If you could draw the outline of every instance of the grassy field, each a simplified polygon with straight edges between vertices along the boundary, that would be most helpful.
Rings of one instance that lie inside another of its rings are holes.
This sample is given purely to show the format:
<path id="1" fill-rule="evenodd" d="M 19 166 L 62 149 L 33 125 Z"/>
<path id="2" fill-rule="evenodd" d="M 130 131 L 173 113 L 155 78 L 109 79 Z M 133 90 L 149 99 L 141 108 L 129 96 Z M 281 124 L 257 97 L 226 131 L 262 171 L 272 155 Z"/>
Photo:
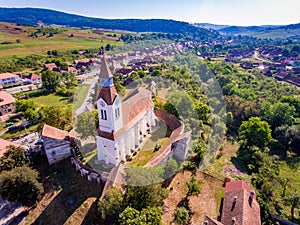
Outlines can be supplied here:
<path id="1" fill-rule="evenodd" d="M 31 54 L 41 54 L 45 55 L 49 50 L 59 50 L 63 51 L 67 50 L 80 49 L 99 48 L 108 44 L 116 45 L 120 45 L 123 43 L 118 41 L 120 34 L 116 33 L 116 37 L 111 36 L 107 36 L 107 34 L 111 34 L 111 32 L 96 33 L 91 30 L 83 30 L 71 28 L 58 28 L 59 34 L 54 34 L 51 38 L 48 34 L 44 35 L 38 32 L 37 37 L 30 37 L 30 34 L 35 33 L 39 28 L 35 27 L 17 26 L 13 24 L 5 23 L 0 23 L 0 43 L 10 43 L 8 44 L 0 44 L 0 58 L 6 58 L 16 56 L 25 56 Z"/>
<path id="2" fill-rule="evenodd" d="M 154 132 L 152 133 L 151 137 L 147 140 L 142 148 L 135 157 L 133 157 L 132 161 L 128 163 L 126 163 L 130 166 L 143 166 L 151 159 L 156 155 L 159 154 L 159 151 L 154 152 L 154 148 L 156 143 L 160 143 L 162 147 L 168 140 L 168 137 L 166 137 L 168 132 L 168 129 L 165 124 L 161 123 L 160 128 Z"/>
<path id="3" fill-rule="evenodd" d="M 42 96 L 30 98 L 30 100 L 33 100 L 39 107 L 46 106 L 60 106 L 68 104 L 68 98 L 67 98 L 53 94 L 49 94 L 49 95 Z"/>

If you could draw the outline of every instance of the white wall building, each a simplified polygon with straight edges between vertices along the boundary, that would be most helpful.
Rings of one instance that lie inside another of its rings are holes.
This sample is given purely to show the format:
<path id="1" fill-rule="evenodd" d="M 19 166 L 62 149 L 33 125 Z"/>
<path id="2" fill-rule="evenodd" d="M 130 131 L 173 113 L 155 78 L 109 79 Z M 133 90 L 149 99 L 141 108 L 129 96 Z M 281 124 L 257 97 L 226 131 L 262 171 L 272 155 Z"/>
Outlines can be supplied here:
<path id="1" fill-rule="evenodd" d="M 121 161 L 125 162 L 127 158 L 132 156 L 134 152 L 139 150 L 144 141 L 147 134 L 151 133 L 151 128 L 154 124 L 154 105 L 151 96 L 151 92 L 143 88 L 138 88 L 134 90 L 122 101 L 114 86 L 113 77 L 104 57 L 101 64 L 101 69 L 99 77 L 100 91 L 97 100 L 97 104 L 99 119 L 99 128 L 96 136 L 98 153 L 98 161 L 103 161 L 107 164 L 118 165 Z"/>

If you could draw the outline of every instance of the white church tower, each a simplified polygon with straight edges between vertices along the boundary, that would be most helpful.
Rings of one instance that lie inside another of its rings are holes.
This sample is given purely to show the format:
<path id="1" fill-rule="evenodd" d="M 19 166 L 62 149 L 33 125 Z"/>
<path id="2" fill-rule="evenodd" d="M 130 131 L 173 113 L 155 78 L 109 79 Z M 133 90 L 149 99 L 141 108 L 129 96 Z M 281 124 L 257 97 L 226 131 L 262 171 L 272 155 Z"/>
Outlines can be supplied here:
<path id="1" fill-rule="evenodd" d="M 97 104 L 99 120 L 99 127 L 100 131 L 111 133 L 112 132 L 116 132 L 123 127 L 122 108 L 121 99 L 116 90 L 114 86 L 113 80 L 113 76 L 110 70 L 104 57 L 103 57 L 101 65 L 101 69 L 99 77 L 100 90 L 99 95 L 97 100 Z"/>

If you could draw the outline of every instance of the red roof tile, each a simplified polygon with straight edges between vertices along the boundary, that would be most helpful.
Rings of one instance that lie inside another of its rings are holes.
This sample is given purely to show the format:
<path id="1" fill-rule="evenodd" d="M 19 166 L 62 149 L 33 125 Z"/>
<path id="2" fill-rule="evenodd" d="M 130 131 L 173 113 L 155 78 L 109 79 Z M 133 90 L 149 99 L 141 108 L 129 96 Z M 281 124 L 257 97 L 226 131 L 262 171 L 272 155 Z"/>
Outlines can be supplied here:
<path id="1" fill-rule="evenodd" d="M 100 92 L 98 96 L 98 101 L 101 97 L 108 105 L 112 105 L 114 101 L 118 94 L 114 86 L 113 86 L 109 88 L 101 88 Z"/>
<path id="2" fill-rule="evenodd" d="M 9 93 L 5 91 L 0 91 L 0 106 L 2 106 L 13 103 L 15 102 L 15 98 Z"/>
<path id="3" fill-rule="evenodd" d="M 236 224 L 241 225 L 261 225 L 260 208 L 258 203 L 255 198 L 255 195 L 250 186 L 243 181 L 238 181 L 236 182 L 230 182 L 226 183 L 224 199 L 222 212 L 221 221 L 224 224 L 231 224 L 234 219 Z"/>
<path id="4" fill-rule="evenodd" d="M 21 146 L 17 144 L 6 140 L 0 138 L 0 157 L 4 157 L 3 156 L 6 151 L 8 146 L 12 145 L 17 147 Z"/>
<path id="5" fill-rule="evenodd" d="M 5 79 L 9 78 L 18 77 L 17 75 L 10 73 L 4 73 L 0 74 L 0 79 Z"/>
<path id="6" fill-rule="evenodd" d="M 69 132 L 53 127 L 46 124 L 45 124 L 42 131 L 42 136 L 48 137 L 51 138 L 60 140 L 64 140 L 68 138 L 69 136 Z"/>

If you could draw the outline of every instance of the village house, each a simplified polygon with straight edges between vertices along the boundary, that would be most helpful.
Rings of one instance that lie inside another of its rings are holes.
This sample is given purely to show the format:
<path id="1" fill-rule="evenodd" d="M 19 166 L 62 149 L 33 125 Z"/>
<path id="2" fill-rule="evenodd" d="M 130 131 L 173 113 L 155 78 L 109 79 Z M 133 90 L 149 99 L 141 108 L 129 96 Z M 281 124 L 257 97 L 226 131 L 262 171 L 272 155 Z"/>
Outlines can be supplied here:
<path id="1" fill-rule="evenodd" d="M 74 60 L 74 65 L 76 65 L 76 69 L 81 69 L 86 68 L 92 64 L 90 60 L 91 59 L 86 58 L 82 59 Z"/>
<path id="2" fill-rule="evenodd" d="M 3 157 L 4 154 L 9 146 L 21 147 L 19 146 L 21 145 L 16 144 L 16 143 L 5 140 L 1 138 L 0 139 L 0 158 Z"/>
<path id="3" fill-rule="evenodd" d="M 7 87 L 15 85 L 19 85 L 20 83 L 20 77 L 17 75 L 10 73 L 3 73 L 1 74 L 0 75 L 0 83 L 3 87 Z"/>
<path id="4" fill-rule="evenodd" d="M 55 63 L 46 63 L 48 64 L 44 64 L 44 70 L 49 70 L 59 72 L 58 68 Z"/>
<path id="5" fill-rule="evenodd" d="M 72 138 L 69 132 L 50 126 L 46 124 L 45 124 L 43 128 L 41 136 L 43 140 L 44 148 L 49 164 L 52 164 L 62 160 L 70 156 L 71 154 L 71 148 L 70 141 Z"/>
<path id="6" fill-rule="evenodd" d="M 10 114 L 15 112 L 14 104 L 15 102 L 15 98 L 9 93 L 0 89 L 0 117 L 5 115 Z"/>
<path id="7" fill-rule="evenodd" d="M 29 73 L 21 75 L 21 79 L 25 80 L 23 82 L 23 84 L 38 84 L 42 83 L 42 79 L 41 76 L 40 76 L 36 74 L 32 74 L 34 73 L 28 74 Z"/>
<path id="8" fill-rule="evenodd" d="M 226 184 L 223 204 L 221 218 L 221 222 L 207 216 L 205 218 L 203 225 L 261 225 L 260 208 L 259 204 L 256 199 L 256 195 L 249 185 L 244 181 L 238 181 L 234 182 L 227 182 Z"/>
<path id="9" fill-rule="evenodd" d="M 115 72 L 115 74 L 119 74 L 125 77 L 129 76 L 134 70 L 130 68 L 120 68 L 122 69 L 117 69 Z"/>

